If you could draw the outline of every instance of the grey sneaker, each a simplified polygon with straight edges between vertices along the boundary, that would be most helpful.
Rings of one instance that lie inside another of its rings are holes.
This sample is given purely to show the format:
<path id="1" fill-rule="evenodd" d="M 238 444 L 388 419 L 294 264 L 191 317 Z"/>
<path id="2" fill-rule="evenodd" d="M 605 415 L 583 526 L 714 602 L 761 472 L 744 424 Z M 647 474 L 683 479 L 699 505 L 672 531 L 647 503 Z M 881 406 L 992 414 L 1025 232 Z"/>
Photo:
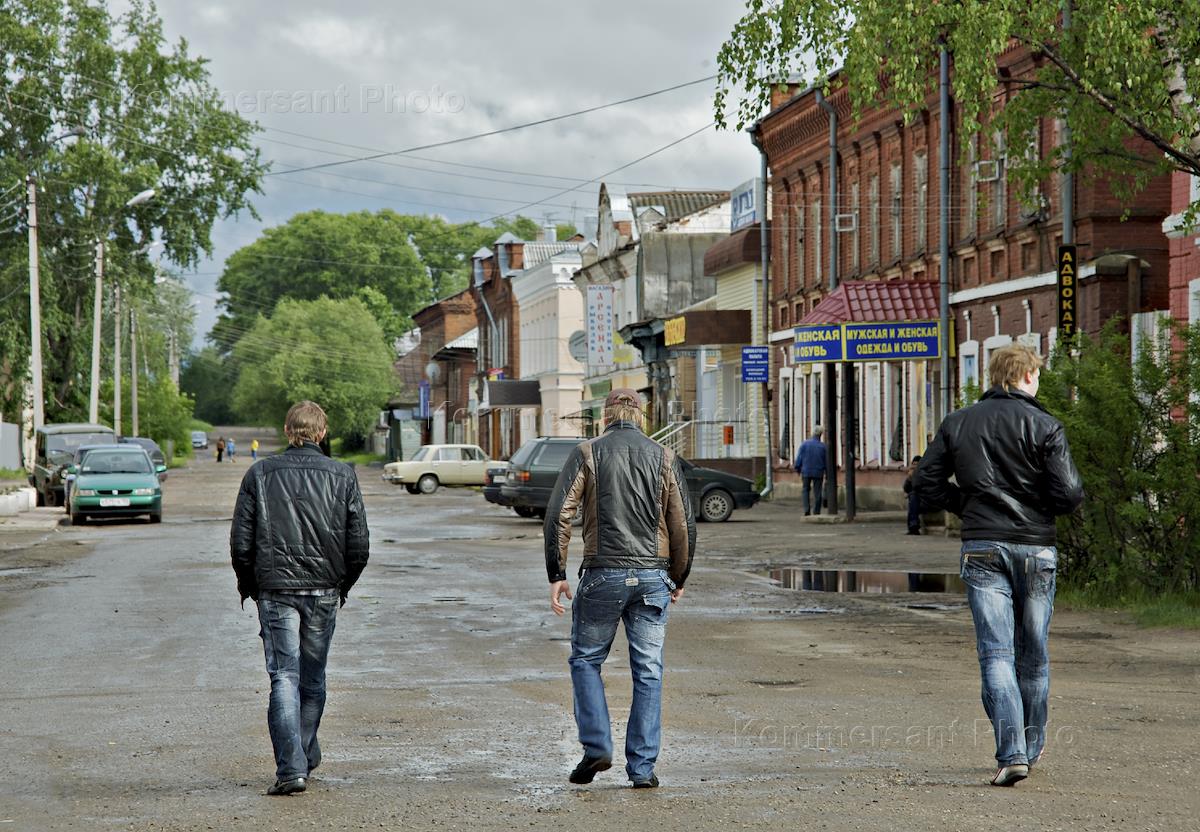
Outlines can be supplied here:
<path id="1" fill-rule="evenodd" d="M 306 778 L 302 777 L 296 778 L 284 781 L 277 780 L 267 791 L 267 795 L 275 796 L 288 795 L 305 791 L 307 786 Z"/>
<path id="2" fill-rule="evenodd" d="M 990 783 L 995 786 L 1013 786 L 1018 782 L 1028 777 L 1030 767 L 1026 764 L 1010 764 L 999 768 Z"/>

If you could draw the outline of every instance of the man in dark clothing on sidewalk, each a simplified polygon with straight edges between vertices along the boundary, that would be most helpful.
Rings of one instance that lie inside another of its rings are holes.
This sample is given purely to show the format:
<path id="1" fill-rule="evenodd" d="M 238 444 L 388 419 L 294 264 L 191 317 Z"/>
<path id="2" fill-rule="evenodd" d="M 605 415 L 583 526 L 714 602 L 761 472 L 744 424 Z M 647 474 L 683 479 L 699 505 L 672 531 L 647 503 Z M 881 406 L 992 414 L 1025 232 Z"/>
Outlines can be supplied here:
<path id="1" fill-rule="evenodd" d="M 819 425 L 814 427 L 811 438 L 802 443 L 793 467 L 802 476 L 802 503 L 805 517 L 811 514 L 820 515 L 823 501 L 823 484 L 827 460 L 827 448 L 821 440 L 823 428 Z M 812 508 L 810 513 L 810 491 L 816 495 L 811 504 Z"/>
<path id="2" fill-rule="evenodd" d="M 914 478 L 914 488 L 923 506 L 947 510 L 962 517 L 962 551 L 960 568 L 974 622 L 981 670 L 983 703 L 994 730 L 998 768 L 991 783 L 1008 787 L 1028 776 L 1029 768 L 1039 762 L 1045 746 L 1049 687 L 1048 633 L 1056 585 L 1056 516 L 1072 513 L 1083 500 L 1082 486 L 1061 424 L 1036 401 L 1042 359 L 1026 345 L 1001 347 L 991 356 L 989 368 L 991 387 L 978 403 L 948 415 L 922 459 Z"/>
<path id="3" fill-rule="evenodd" d="M 550 583 L 551 609 L 558 616 L 565 612 L 560 596 L 572 597 L 566 571 L 572 519 L 582 511 L 584 552 L 572 615 L 570 667 L 574 691 L 574 710 L 584 757 L 569 777 L 571 783 L 590 783 L 596 774 L 612 767 L 611 729 L 601 673 L 620 622 L 624 622 L 633 681 L 633 696 L 626 736 L 626 772 L 634 788 L 655 788 L 660 783 L 653 770 L 660 750 L 663 655 L 668 608 L 682 596 L 695 548 L 695 526 L 686 482 L 677 455 L 644 435 L 640 396 L 632 389 L 615 389 L 605 399 L 605 433 L 575 447 L 558 479 L 546 512 L 544 527 L 546 566 Z"/>
<path id="4" fill-rule="evenodd" d="M 271 681 L 268 722 L 276 763 L 276 781 L 267 794 L 282 795 L 305 791 L 310 772 L 320 764 L 321 754 L 317 734 L 325 702 L 325 668 L 337 613 L 368 561 L 368 529 L 359 485 L 353 469 L 322 454 L 318 446 L 328 430 L 325 412 L 313 402 L 301 401 L 288 410 L 284 428 L 290 447 L 283 453 L 255 462 L 244 476 L 235 509 L 231 534 L 231 554 L 240 596 L 256 600 L 267 668 Z"/>

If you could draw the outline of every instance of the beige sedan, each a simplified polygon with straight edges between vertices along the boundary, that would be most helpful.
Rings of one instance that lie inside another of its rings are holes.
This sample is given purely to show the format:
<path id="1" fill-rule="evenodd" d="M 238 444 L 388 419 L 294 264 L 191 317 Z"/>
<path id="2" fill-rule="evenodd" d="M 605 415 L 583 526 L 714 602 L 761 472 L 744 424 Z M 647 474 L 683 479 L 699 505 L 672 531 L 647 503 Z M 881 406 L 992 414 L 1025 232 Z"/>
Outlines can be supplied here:
<path id="1" fill-rule="evenodd" d="M 441 486 L 485 485 L 485 473 L 489 463 L 486 455 L 478 446 L 462 444 L 424 445 L 408 460 L 388 463 L 384 467 L 382 479 L 396 485 L 404 485 L 410 494 L 432 494 Z"/>

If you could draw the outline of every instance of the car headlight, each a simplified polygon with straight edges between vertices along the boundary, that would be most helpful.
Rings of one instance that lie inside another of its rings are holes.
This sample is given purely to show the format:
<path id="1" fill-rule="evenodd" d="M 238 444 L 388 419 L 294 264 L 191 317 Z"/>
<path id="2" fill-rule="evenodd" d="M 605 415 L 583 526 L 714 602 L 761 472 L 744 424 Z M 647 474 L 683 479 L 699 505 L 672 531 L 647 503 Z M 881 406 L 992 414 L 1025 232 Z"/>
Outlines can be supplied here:
<path id="1" fill-rule="evenodd" d="M 138 488 L 133 490 L 132 494 L 136 496 L 150 496 L 156 493 L 156 489 L 150 488 Z"/>
<path id="2" fill-rule="evenodd" d="M 78 489 L 76 492 L 77 496 L 86 497 L 96 496 L 96 491 L 93 489 Z"/>

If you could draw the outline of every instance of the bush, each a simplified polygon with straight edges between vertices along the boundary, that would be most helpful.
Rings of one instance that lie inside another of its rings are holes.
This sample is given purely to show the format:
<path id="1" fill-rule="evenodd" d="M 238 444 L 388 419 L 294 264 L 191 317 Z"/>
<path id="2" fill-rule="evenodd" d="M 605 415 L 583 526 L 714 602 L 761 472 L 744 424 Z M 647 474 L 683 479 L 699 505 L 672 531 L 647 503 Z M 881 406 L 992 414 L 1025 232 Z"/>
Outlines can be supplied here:
<path id="1" fill-rule="evenodd" d="M 1073 355 L 1059 348 L 1042 376 L 1039 398 L 1063 423 L 1087 495 L 1079 512 L 1059 520 L 1060 556 L 1063 583 L 1078 590 L 1118 597 L 1131 592 L 1192 592 L 1200 586 L 1200 397 L 1200 329 L 1169 322 L 1156 344 L 1145 340 L 1132 360 L 1129 338 L 1120 332 L 1119 322 L 1111 321 L 1095 339 L 1080 335 Z M 1178 349 L 1172 349 L 1172 333 Z"/>

